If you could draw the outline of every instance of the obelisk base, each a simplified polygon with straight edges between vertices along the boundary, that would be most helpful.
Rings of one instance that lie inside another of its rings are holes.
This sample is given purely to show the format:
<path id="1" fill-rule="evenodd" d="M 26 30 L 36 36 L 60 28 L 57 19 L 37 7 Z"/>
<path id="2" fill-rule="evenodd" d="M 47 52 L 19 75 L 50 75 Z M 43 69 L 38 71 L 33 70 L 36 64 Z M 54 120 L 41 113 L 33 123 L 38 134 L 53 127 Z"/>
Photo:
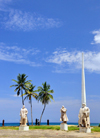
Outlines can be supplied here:
<path id="1" fill-rule="evenodd" d="M 64 130 L 68 131 L 68 125 L 65 123 L 61 123 L 60 126 L 60 130 Z"/>
<path id="2" fill-rule="evenodd" d="M 91 128 L 89 127 L 90 128 L 83 127 L 79 127 L 79 132 L 91 133 Z"/>
<path id="3" fill-rule="evenodd" d="M 28 131 L 29 130 L 29 126 L 19 126 L 19 130 L 22 131 Z"/>

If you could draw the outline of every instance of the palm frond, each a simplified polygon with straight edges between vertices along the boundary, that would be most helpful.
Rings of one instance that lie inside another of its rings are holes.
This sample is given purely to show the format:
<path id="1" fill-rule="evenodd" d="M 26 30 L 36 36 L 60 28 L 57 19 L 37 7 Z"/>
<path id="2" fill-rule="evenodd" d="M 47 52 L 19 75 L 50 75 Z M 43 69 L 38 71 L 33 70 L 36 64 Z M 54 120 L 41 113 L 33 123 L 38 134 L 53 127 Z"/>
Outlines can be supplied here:
<path id="1" fill-rule="evenodd" d="M 14 91 L 15 92 L 19 89 L 20 89 L 19 85 Z"/>
<path id="2" fill-rule="evenodd" d="M 25 93 L 20 96 L 22 97 L 22 95 L 24 96 L 29 94 L 25 92 Z"/>
<path id="3" fill-rule="evenodd" d="M 43 87 L 39 86 L 38 88 L 39 94 L 37 98 L 38 101 L 42 102 L 42 104 L 47 104 L 52 101 L 51 100 L 51 99 L 54 100 L 52 95 L 49 93 L 54 93 L 54 91 L 52 90 L 50 90 L 50 85 L 49 85 L 45 82 L 41 84 L 43 85 Z"/>
<path id="4" fill-rule="evenodd" d="M 52 99 L 54 101 L 53 97 L 50 93 L 49 95 L 49 99 Z"/>
<path id="5" fill-rule="evenodd" d="M 12 85 L 9 87 L 15 87 L 19 85 L 17 85 Z"/>
<path id="6" fill-rule="evenodd" d="M 27 99 L 28 99 L 28 95 L 24 98 L 24 102 L 26 98 Z"/>
<path id="7" fill-rule="evenodd" d="M 31 82 L 28 81 L 23 84 L 27 85 L 31 85 Z"/>
<path id="8" fill-rule="evenodd" d="M 26 80 L 26 84 L 28 82 L 32 82 L 32 80 L 28 80 L 27 82 Z"/>
<path id="9" fill-rule="evenodd" d="M 19 83 L 21 80 L 21 74 L 18 74 L 17 79 Z"/>
<path id="10" fill-rule="evenodd" d="M 14 79 L 11 80 L 13 81 L 17 83 L 18 83 L 18 81 Z"/>
<path id="11" fill-rule="evenodd" d="M 49 90 L 48 93 L 54 93 L 54 91 L 53 90 Z"/>
<path id="12" fill-rule="evenodd" d="M 20 94 L 20 90 L 17 91 L 17 96 L 21 95 Z"/>

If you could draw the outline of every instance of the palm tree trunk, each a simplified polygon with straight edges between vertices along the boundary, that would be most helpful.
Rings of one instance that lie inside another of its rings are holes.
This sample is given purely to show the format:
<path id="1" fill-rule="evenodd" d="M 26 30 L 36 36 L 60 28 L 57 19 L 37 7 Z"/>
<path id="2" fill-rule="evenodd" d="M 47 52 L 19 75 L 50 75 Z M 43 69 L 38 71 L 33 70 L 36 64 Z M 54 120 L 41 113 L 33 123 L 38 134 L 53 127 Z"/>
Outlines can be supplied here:
<path id="1" fill-rule="evenodd" d="M 22 105 L 24 105 L 23 94 L 22 88 L 21 90 L 22 100 Z"/>
<path id="2" fill-rule="evenodd" d="M 44 104 L 44 108 L 41 115 L 40 120 L 39 124 L 40 123 L 41 124 L 42 115 L 43 115 L 46 105 L 47 104 Z"/>
<path id="3" fill-rule="evenodd" d="M 33 122 L 32 111 L 32 96 L 31 99 L 31 119 L 32 125 L 33 127 Z"/>

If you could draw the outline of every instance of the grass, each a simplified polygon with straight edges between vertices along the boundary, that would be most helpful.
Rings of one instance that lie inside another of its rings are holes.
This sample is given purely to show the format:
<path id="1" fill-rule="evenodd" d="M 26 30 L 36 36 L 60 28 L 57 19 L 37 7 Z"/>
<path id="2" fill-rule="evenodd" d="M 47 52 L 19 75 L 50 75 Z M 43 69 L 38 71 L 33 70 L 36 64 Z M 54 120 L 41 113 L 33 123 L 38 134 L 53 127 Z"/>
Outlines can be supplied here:
<path id="1" fill-rule="evenodd" d="M 38 129 L 45 129 L 43 130 L 47 129 L 56 130 L 60 130 L 60 126 L 55 126 L 51 125 L 53 126 L 39 125 L 41 126 L 29 126 L 30 131 L 31 130 Z M 0 127 L 0 129 L 8 129 L 15 130 L 19 130 L 19 129 L 18 125 L 17 127 L 15 126 L 11 127 L 13 126 L 3 126 L 5 127 Z M 79 130 L 79 127 L 75 126 L 69 126 L 68 129 L 68 131 L 72 131 Z M 96 126 L 95 126 L 91 128 L 91 131 L 94 132 L 100 132 L 100 127 Z"/>
<path id="2" fill-rule="evenodd" d="M 19 130 L 19 127 L 15 127 L 14 125 L 14 127 L 10 126 L 3 126 L 5 127 L 0 127 L 0 131 L 2 129 L 8 129 L 15 130 Z"/>
<path id="3" fill-rule="evenodd" d="M 47 126 L 44 125 L 40 126 L 30 126 L 29 129 L 47 129 L 56 130 L 60 130 L 60 126 Z M 69 126 L 68 129 L 70 131 L 78 130 L 80 129 L 76 126 Z"/>
<path id="4" fill-rule="evenodd" d="M 100 127 L 95 126 L 91 129 L 92 131 L 93 132 L 100 132 Z"/>
<path id="5" fill-rule="evenodd" d="M 68 129 L 70 131 L 79 130 L 79 127 L 75 126 L 69 126 Z"/>
<path id="6" fill-rule="evenodd" d="M 43 125 L 39 126 L 30 126 L 29 129 L 49 129 L 56 130 L 60 130 L 60 126 L 50 126 Z"/>
<path id="7" fill-rule="evenodd" d="M 38 126 L 29 126 L 30 131 L 31 130 L 36 129 L 47 129 L 56 130 L 60 130 L 60 126 L 51 126 L 42 125 Z M 19 127 L 5 126 L 4 127 L 0 127 L 0 129 L 6 129 L 19 130 Z M 70 130 L 68 131 L 75 130 L 79 130 L 79 128 L 75 126 L 71 126 L 67 128 Z"/>
<path id="8" fill-rule="evenodd" d="M 56 130 L 60 130 L 60 126 L 50 126 L 43 125 L 39 126 L 29 126 L 30 131 L 31 130 L 36 129 L 47 129 Z M 10 126 L 3 126 L 5 127 L 0 127 L 0 129 L 6 129 L 19 130 L 19 127 L 12 126 L 14 127 Z"/>

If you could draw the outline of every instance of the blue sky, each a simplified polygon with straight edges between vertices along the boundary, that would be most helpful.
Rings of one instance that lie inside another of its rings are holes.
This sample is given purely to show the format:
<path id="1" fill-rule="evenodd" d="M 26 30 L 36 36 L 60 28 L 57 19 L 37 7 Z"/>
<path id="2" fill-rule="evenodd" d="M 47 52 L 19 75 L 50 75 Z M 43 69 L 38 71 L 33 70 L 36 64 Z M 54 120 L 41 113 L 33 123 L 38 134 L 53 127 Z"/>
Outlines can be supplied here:
<path id="1" fill-rule="evenodd" d="M 99 104 L 100 104 L 100 41 L 100 1 L 98 0 L 57 0 L 0 0 L 0 65 L 0 93 L 1 91 L 0 100 L 0 120 L 5 119 L 6 122 L 19 122 L 20 118 L 19 113 L 22 106 L 21 101 L 21 97 L 17 97 L 15 91 L 14 93 L 14 89 L 9 86 L 15 83 L 11 79 L 17 79 L 17 75 L 20 73 L 25 73 L 32 82 L 36 87 L 36 88 L 46 81 L 52 87 L 50 88 L 54 90 L 54 94 L 53 94 L 55 102 L 52 101 L 46 108 L 42 120 L 44 123 L 48 118 L 52 122 L 60 122 L 60 109 L 63 104 L 67 109 L 67 114 L 70 122 L 77 122 L 79 110 L 81 106 L 81 53 L 84 52 L 85 68 L 86 87 L 87 105 L 90 108 L 91 112 L 90 116 L 91 122 L 100 122 L 99 118 L 100 110 Z M 33 99 L 33 120 L 40 117 L 43 107 L 42 103 L 39 103 Z M 26 101 L 25 104 L 29 112 L 28 117 L 29 121 L 31 121 L 30 108 L 28 101 Z"/>

